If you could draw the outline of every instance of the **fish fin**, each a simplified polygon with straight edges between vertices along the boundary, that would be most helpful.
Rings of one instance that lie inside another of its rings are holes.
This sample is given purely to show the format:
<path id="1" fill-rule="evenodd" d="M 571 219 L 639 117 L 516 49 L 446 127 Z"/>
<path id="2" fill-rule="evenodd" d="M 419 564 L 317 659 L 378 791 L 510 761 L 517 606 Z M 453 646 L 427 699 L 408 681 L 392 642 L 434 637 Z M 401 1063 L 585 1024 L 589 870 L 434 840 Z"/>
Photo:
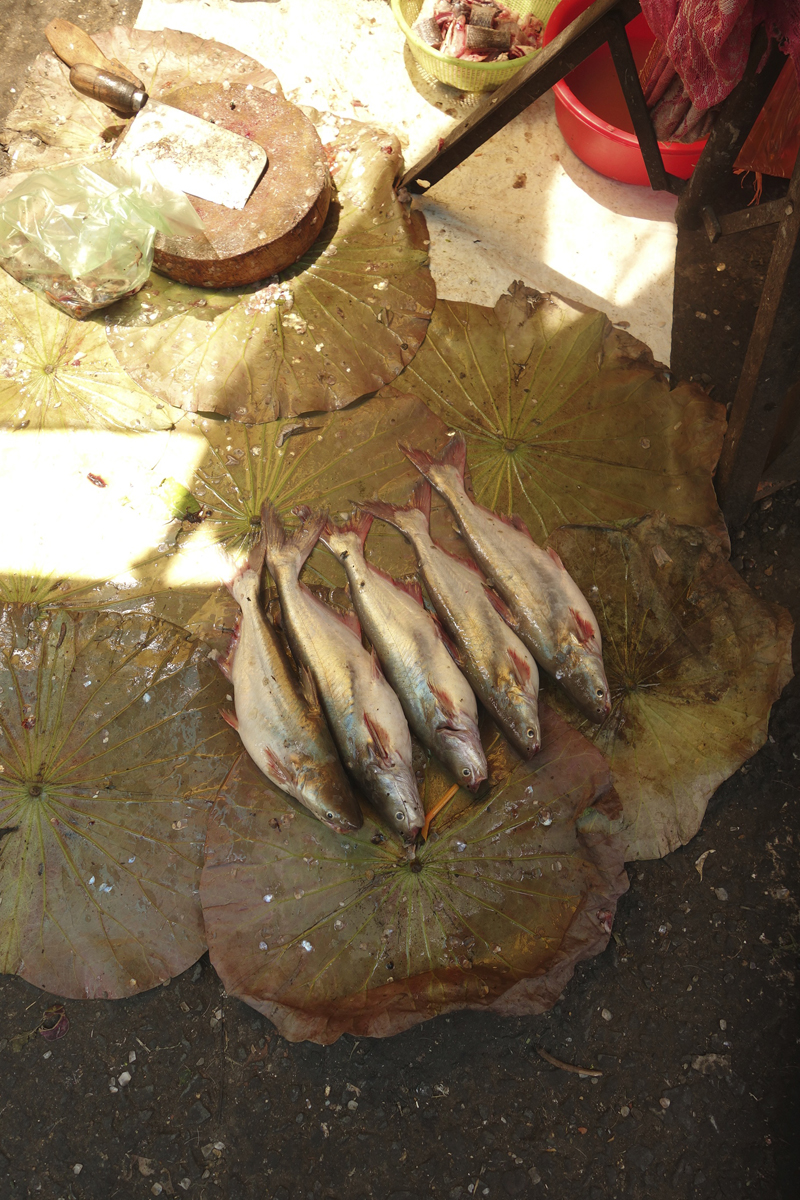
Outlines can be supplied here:
<path id="1" fill-rule="evenodd" d="M 575 608 L 570 608 L 570 612 L 577 627 L 578 633 L 578 640 L 582 645 L 592 640 L 596 640 L 596 634 L 595 629 L 591 622 L 580 614 Z"/>
<path id="2" fill-rule="evenodd" d="M 356 536 L 363 554 L 366 540 L 374 519 L 373 515 L 368 512 L 356 509 L 347 519 L 340 523 L 328 518 L 320 534 L 320 541 L 335 556 L 346 555 L 348 543 L 342 544 L 336 540 L 345 535 Z"/>
<path id="3" fill-rule="evenodd" d="M 384 678 L 382 667 L 374 648 L 373 649 L 371 655 L 373 678 L 376 680 L 380 680 Z"/>
<path id="4" fill-rule="evenodd" d="M 511 518 L 511 522 L 514 528 L 532 538 L 529 530 L 525 522 L 516 514 L 512 514 Z"/>
<path id="5" fill-rule="evenodd" d="M 312 513 L 306 525 L 288 535 L 278 512 L 279 511 L 267 500 L 262 507 L 261 513 L 266 559 L 271 572 L 274 565 L 280 564 L 293 567 L 298 574 L 317 543 L 320 532 L 327 518 L 327 512 Z"/>
<path id="6" fill-rule="evenodd" d="M 355 533 L 358 537 L 363 548 L 374 519 L 373 515 L 366 511 L 360 511 L 356 509 L 344 522 L 336 522 L 328 518 L 322 531 L 323 539 L 326 533 Z"/>
<path id="7" fill-rule="evenodd" d="M 462 658 L 457 646 L 452 640 L 442 625 L 437 615 L 429 610 L 426 610 L 432 618 L 437 636 L 438 636 L 454 661 L 460 667 L 463 665 Z"/>
<path id="8" fill-rule="evenodd" d="M 301 689 L 309 709 L 314 712 L 321 711 L 321 707 L 315 681 L 309 671 L 301 664 L 299 673 Z"/>
<path id="9" fill-rule="evenodd" d="M 238 731 L 239 723 L 234 711 L 220 709 L 220 714 L 224 721 L 235 730 Z"/>
<path id="10" fill-rule="evenodd" d="M 424 599 L 421 586 L 416 580 L 402 580 L 392 579 L 392 581 L 397 588 L 411 597 L 424 608 Z"/>
<path id="11" fill-rule="evenodd" d="M 426 480 L 422 480 L 413 490 L 409 502 L 405 505 L 398 505 L 379 500 L 359 502 L 359 507 L 365 512 L 405 532 L 407 526 L 403 518 L 404 514 L 411 514 L 419 510 L 425 517 L 427 522 L 430 522 L 431 504 L 431 490 L 430 485 Z"/>
<path id="12" fill-rule="evenodd" d="M 457 711 L 451 698 L 434 684 L 429 678 L 428 680 L 428 686 L 431 693 L 434 697 L 445 719 L 449 721 L 454 721 L 457 716 Z"/>
<path id="13" fill-rule="evenodd" d="M 548 547 L 546 552 L 558 568 L 565 571 L 566 569 L 559 555 L 552 547 Z"/>
<path id="14" fill-rule="evenodd" d="M 434 456 L 425 451 L 413 448 L 398 442 L 399 449 L 426 478 L 430 478 L 430 471 L 432 467 L 441 466 L 454 466 L 463 481 L 466 466 L 466 443 L 462 434 L 458 431 L 443 447 L 438 456 Z"/>
<path id="15" fill-rule="evenodd" d="M 374 756 L 388 766 L 392 761 L 389 738 L 387 732 L 372 718 L 365 711 L 363 715 L 365 724 L 372 740 L 372 752 Z"/>
<path id="16" fill-rule="evenodd" d="M 485 594 L 494 608 L 507 624 L 513 628 L 517 624 L 511 611 L 499 595 L 487 586 L 484 589 Z"/>
<path id="17" fill-rule="evenodd" d="M 266 548 L 266 542 L 263 527 L 260 536 L 251 548 L 246 561 L 247 568 L 255 572 L 260 578 L 264 567 Z"/>
<path id="18" fill-rule="evenodd" d="M 263 752 L 268 773 L 270 778 L 280 787 L 284 789 L 295 782 L 296 778 L 295 774 L 290 774 L 268 746 L 264 746 Z"/>
<path id="19" fill-rule="evenodd" d="M 234 658 L 240 635 L 241 625 L 241 611 L 238 611 L 235 620 L 230 642 L 225 655 L 221 655 L 215 651 L 212 652 L 213 659 L 225 678 L 230 682 Z"/>
<path id="20" fill-rule="evenodd" d="M 304 524 L 310 519 L 313 514 L 311 507 L 305 504 L 300 504 L 292 508 L 292 513 Z"/>
<path id="21" fill-rule="evenodd" d="M 485 511 L 490 513 L 497 518 L 510 527 L 520 531 L 533 540 L 525 523 L 522 519 L 515 514 L 505 514 L 480 506 Z"/>
<path id="22" fill-rule="evenodd" d="M 362 636 L 360 623 L 355 613 L 351 611 L 340 609 L 328 604 L 325 606 L 332 615 L 336 618 L 360 641 Z"/>
<path id="23" fill-rule="evenodd" d="M 512 665 L 512 671 L 521 689 L 526 689 L 530 683 L 532 674 L 530 665 L 523 656 L 513 649 L 509 647 L 507 651 Z"/>

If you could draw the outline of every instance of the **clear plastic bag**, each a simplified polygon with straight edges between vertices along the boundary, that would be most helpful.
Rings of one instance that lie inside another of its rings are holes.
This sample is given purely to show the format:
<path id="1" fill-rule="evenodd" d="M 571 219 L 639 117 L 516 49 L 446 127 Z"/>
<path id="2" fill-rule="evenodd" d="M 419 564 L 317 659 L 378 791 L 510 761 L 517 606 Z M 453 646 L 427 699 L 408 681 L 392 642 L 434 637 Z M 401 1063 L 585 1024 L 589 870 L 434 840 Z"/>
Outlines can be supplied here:
<path id="1" fill-rule="evenodd" d="M 51 303 L 72 317 L 81 318 L 141 289 L 151 271 L 155 236 L 158 231 L 180 237 L 203 229 L 203 223 L 185 195 L 168 191 L 149 173 L 105 159 L 30 173 L 0 204 L 0 265 L 19 282 L 44 294 Z"/>

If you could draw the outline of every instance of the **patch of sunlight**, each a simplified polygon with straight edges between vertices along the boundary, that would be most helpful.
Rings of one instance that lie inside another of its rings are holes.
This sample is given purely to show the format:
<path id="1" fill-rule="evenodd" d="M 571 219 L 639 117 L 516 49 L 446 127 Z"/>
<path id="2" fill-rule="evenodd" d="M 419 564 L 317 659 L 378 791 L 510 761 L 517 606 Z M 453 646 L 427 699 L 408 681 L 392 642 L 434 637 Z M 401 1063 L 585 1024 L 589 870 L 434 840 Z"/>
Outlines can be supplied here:
<path id="1" fill-rule="evenodd" d="M 0 576 L 51 577 L 105 581 L 128 571 L 138 560 L 159 553 L 171 516 L 157 490 L 170 477 L 188 486 L 208 447 L 204 437 L 190 431 L 124 433 L 93 430 L 49 430 L 43 431 L 0 433 L 0 511 L 16 516 L 6 520 L 0 546 Z"/>

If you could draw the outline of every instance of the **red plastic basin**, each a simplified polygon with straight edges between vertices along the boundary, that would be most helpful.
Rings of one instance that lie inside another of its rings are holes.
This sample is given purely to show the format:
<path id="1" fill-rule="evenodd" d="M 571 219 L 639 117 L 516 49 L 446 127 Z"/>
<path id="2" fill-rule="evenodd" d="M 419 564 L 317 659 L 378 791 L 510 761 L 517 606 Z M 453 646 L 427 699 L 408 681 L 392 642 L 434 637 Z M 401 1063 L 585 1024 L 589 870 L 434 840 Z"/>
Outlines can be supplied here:
<path id="1" fill-rule="evenodd" d="M 555 109 L 560 130 L 571 149 L 585 163 L 603 175 L 621 182 L 649 186 L 649 180 L 608 46 L 604 45 L 561 81 L 554 85 Z M 690 143 L 658 142 L 667 172 L 684 179 L 689 178 L 707 139 Z M 561 0 L 548 21 L 544 35 L 544 45 L 551 41 L 591 4 L 591 0 Z M 643 15 L 627 25 L 626 31 L 637 66 L 640 70 L 655 39 Z"/>

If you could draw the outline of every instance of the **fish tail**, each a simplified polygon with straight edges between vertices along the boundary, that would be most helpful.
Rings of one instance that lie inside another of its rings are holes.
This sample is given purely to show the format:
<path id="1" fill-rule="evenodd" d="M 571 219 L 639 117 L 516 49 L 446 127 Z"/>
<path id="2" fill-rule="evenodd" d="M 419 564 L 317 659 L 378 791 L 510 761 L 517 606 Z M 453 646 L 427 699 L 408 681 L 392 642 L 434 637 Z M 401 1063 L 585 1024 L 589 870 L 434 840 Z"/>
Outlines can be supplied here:
<path id="1" fill-rule="evenodd" d="M 397 528 L 404 533 L 410 533 L 421 528 L 427 531 L 429 527 L 431 508 L 431 488 L 427 480 L 422 480 L 414 489 L 407 505 L 398 505 L 379 500 L 360 502 L 359 506 L 364 512 Z"/>
<path id="2" fill-rule="evenodd" d="M 310 514 L 307 522 L 302 528 L 291 533 L 287 533 L 277 509 L 267 500 L 261 510 L 262 526 L 266 560 L 270 573 L 274 576 L 276 570 L 289 568 L 298 575 L 318 541 L 321 530 L 327 519 L 326 511 Z"/>
<path id="3" fill-rule="evenodd" d="M 423 450 L 416 449 L 398 442 L 399 448 L 423 476 L 437 486 L 448 481 L 457 483 L 463 486 L 466 467 L 466 441 L 459 431 L 446 444 L 436 457 Z"/>
<path id="4" fill-rule="evenodd" d="M 330 538 L 353 533 L 358 539 L 362 549 L 365 543 L 374 519 L 373 515 L 365 510 L 361 511 L 357 509 L 343 522 L 339 524 L 328 517 L 320 535 L 320 539 L 325 546 L 331 549 Z"/>

